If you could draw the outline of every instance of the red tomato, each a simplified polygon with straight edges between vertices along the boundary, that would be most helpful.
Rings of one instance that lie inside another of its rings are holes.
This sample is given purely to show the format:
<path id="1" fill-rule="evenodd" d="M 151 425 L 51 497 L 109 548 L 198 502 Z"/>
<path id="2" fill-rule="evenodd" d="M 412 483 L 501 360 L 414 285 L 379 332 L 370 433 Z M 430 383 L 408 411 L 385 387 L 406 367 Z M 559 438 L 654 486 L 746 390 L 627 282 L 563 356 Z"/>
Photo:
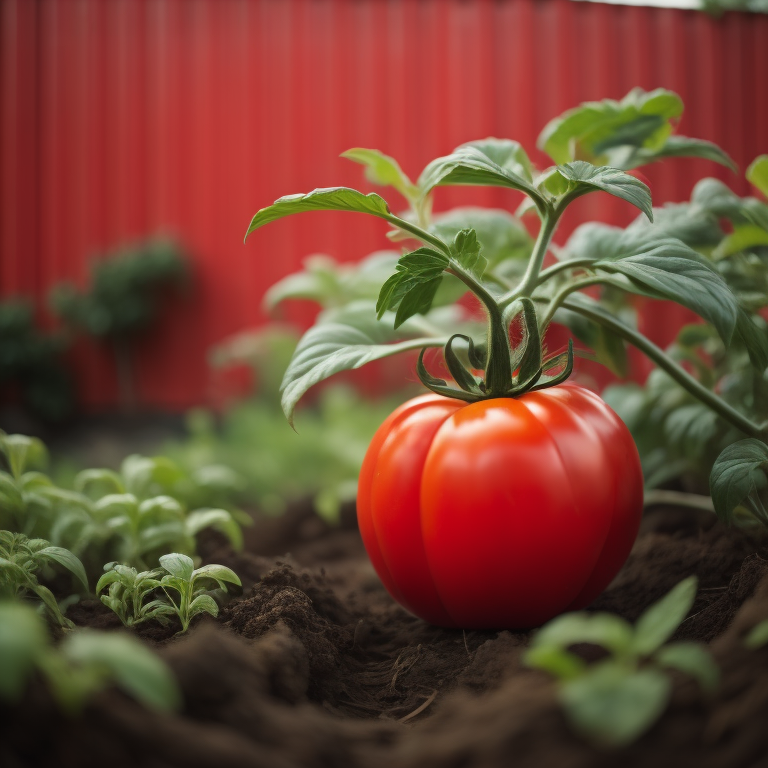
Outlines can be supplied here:
<path id="1" fill-rule="evenodd" d="M 637 533 L 642 510 L 643 481 L 637 449 L 625 424 L 597 395 L 577 385 L 564 384 L 518 397 L 486 400 L 470 404 L 432 394 L 411 400 L 394 411 L 377 431 L 366 454 L 359 479 L 358 518 L 363 541 L 377 573 L 393 597 L 411 612 L 431 623 L 447 627 L 509 629 L 538 626 L 561 612 L 583 608 L 602 592 L 626 560 Z"/>

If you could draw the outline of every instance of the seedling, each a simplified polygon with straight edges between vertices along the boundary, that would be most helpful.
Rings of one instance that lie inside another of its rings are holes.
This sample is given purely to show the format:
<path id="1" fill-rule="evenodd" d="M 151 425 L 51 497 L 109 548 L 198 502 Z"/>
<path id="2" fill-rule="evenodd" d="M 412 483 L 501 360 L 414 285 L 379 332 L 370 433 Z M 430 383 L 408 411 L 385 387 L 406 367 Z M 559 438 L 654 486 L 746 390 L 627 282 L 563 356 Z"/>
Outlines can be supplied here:
<path id="1" fill-rule="evenodd" d="M 0 598 L 9 599 L 28 598 L 31 594 L 39 598 L 51 618 L 62 627 L 73 628 L 74 624 L 63 615 L 52 592 L 38 581 L 37 573 L 46 567 L 57 564 L 68 570 L 82 584 L 84 591 L 88 591 L 87 578 L 82 563 L 68 550 L 58 547 L 50 546 L 49 542 L 41 539 L 29 539 L 22 534 L 15 534 L 8 531 L 0 531 Z"/>
<path id="2" fill-rule="evenodd" d="M 528 666 L 548 672 L 559 680 L 559 697 L 568 721 L 576 732 L 600 746 L 619 747 L 631 743 L 651 727 L 667 707 L 673 686 L 666 670 L 675 669 L 694 678 L 707 693 L 716 689 L 719 675 L 717 667 L 704 646 L 688 642 L 665 644 L 683 621 L 694 602 L 698 580 L 692 576 L 682 581 L 660 600 L 649 607 L 639 618 L 634 627 L 617 615 L 606 613 L 569 613 L 554 619 L 535 634 L 523 661 Z M 568 648 L 579 643 L 599 645 L 609 653 L 607 658 L 589 666 Z"/>
<path id="3" fill-rule="evenodd" d="M 172 616 L 178 617 L 182 627 L 182 632 L 186 632 L 192 619 L 203 612 L 217 617 L 220 608 L 213 596 L 224 598 L 230 588 L 242 586 L 240 579 L 231 569 L 215 564 L 207 565 L 195 570 L 192 558 L 180 553 L 173 553 L 160 557 L 160 568 L 139 573 L 134 569 L 110 562 L 105 568 L 106 572 L 100 579 L 96 589 L 97 594 L 109 585 L 109 595 L 101 595 L 101 601 L 117 614 L 125 626 L 131 626 L 153 618 L 166 626 Z"/>
<path id="4" fill-rule="evenodd" d="M 125 634 L 78 630 L 70 634 L 56 647 L 52 646 L 43 621 L 31 608 L 15 602 L 0 602 L 0 700 L 10 703 L 19 701 L 35 671 L 42 674 L 61 709 L 69 715 L 78 715 L 92 696 L 113 683 L 146 706 L 157 711 L 173 711 L 181 705 L 181 695 L 170 669 L 152 652 L 139 641 Z"/>
<path id="5" fill-rule="evenodd" d="M 213 564 L 194 569 L 193 561 L 186 555 L 174 553 L 160 557 L 160 564 L 168 573 L 160 579 L 160 585 L 170 603 L 169 610 L 165 615 L 177 614 L 182 626 L 181 632 L 186 632 L 192 619 L 199 614 L 206 613 L 217 617 L 220 608 L 212 596 L 218 591 L 210 588 L 213 581 L 219 589 L 227 592 L 229 584 L 242 587 L 241 579 L 230 569 L 221 565 Z M 176 591 L 176 601 L 170 593 L 169 590 Z"/>
<path id="6" fill-rule="evenodd" d="M 117 614 L 124 626 L 130 627 L 153 618 L 164 624 L 168 624 L 169 604 L 162 600 L 147 600 L 160 586 L 160 579 L 165 569 L 159 568 L 139 573 L 134 568 L 116 563 L 110 563 L 105 566 L 106 573 L 98 580 L 96 592 L 102 602 Z M 99 595 L 105 587 L 109 587 L 108 594 Z"/>

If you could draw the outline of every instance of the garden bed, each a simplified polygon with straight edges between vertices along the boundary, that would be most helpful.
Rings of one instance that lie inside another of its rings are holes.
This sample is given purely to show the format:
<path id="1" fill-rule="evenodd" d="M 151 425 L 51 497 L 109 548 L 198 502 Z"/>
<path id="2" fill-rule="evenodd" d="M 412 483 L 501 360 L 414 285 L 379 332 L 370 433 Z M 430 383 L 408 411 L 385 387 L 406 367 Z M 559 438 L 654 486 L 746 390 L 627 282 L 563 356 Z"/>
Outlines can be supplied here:
<path id="1" fill-rule="evenodd" d="M 114 689 L 99 695 L 77 720 L 60 715 L 43 684 L 33 686 L 18 706 L 0 710 L 0 764 L 7 768 L 34 765 L 81 766 L 252 766 L 261 768 L 336 767 L 457 768 L 503 766 L 657 766 L 768 766 L 768 649 L 746 650 L 742 634 L 768 615 L 768 553 L 766 545 L 735 529 L 725 529 L 708 514 L 657 508 L 647 514 L 633 553 L 618 577 L 591 608 L 615 612 L 630 620 L 690 573 L 700 578 L 697 602 L 675 638 L 708 642 L 722 675 L 717 693 L 707 697 L 689 677 L 676 676 L 672 705 L 659 722 L 635 744 L 618 752 L 596 750 L 571 733 L 557 704 L 555 684 L 544 674 L 524 668 L 519 661 L 531 633 L 442 630 L 409 615 L 383 590 L 364 552 L 351 510 L 346 510 L 340 529 L 330 529 L 301 504 L 281 518 L 265 519 L 247 532 L 246 552 L 237 554 L 213 536 L 202 544 L 203 560 L 231 566 L 243 579 L 244 593 L 215 619 L 200 619 L 184 637 L 148 623 L 138 634 L 156 648 L 178 677 L 186 703 L 180 715 L 155 715 Z M 118 618 L 95 600 L 69 609 L 75 624 L 120 630 Z M 594 658 L 597 648 L 584 645 L 582 655 Z"/>

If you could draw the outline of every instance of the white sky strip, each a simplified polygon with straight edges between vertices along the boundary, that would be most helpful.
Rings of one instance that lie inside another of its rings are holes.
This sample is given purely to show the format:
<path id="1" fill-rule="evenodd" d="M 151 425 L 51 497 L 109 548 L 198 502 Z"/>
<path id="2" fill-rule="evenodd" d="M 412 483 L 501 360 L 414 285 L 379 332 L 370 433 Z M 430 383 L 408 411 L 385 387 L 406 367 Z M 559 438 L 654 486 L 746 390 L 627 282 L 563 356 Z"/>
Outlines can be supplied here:
<path id="1" fill-rule="evenodd" d="M 574 0 L 580 2 L 601 2 L 605 4 L 645 6 L 690 9 L 702 9 L 702 4 L 700 0 Z"/>

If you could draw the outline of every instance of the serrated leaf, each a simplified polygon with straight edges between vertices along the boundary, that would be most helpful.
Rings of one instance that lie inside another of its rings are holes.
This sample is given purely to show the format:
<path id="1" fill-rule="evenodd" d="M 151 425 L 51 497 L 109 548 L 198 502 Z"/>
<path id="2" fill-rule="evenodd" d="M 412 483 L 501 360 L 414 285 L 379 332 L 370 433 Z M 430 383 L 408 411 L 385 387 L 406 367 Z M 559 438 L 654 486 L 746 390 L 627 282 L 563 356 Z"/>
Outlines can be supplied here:
<path id="1" fill-rule="evenodd" d="M 459 231 L 456 235 L 452 244 L 451 249 L 452 256 L 464 269 L 473 274 L 476 278 L 481 279 L 487 266 L 487 260 L 481 255 L 482 247 L 478 240 L 476 232 L 472 229 L 467 228 Z"/>
<path id="2" fill-rule="evenodd" d="M 638 208 L 647 216 L 649 220 L 653 222 L 653 209 L 650 191 L 644 183 L 624 172 L 615 168 L 596 166 L 586 162 L 578 160 L 567 164 L 558 166 L 557 170 L 565 179 L 586 190 L 592 189 L 601 190 L 626 201 Z"/>
<path id="3" fill-rule="evenodd" d="M 746 174 L 747 180 L 756 187 L 766 197 L 768 197 L 768 155 L 760 155 L 754 159 L 747 169 Z"/>
<path id="4" fill-rule="evenodd" d="M 502 167 L 477 146 L 461 145 L 451 154 L 432 161 L 423 171 L 418 181 L 418 185 L 424 196 L 437 186 L 452 185 L 466 185 L 499 186 L 523 191 L 535 200 L 542 201 L 541 195 L 530 180 L 515 172 Z"/>
<path id="5" fill-rule="evenodd" d="M 632 645 L 633 651 L 644 656 L 652 654 L 671 637 L 686 617 L 694 602 L 699 582 L 695 576 L 691 576 L 678 583 L 670 592 L 643 612 L 636 623 Z"/>
<path id="6" fill-rule="evenodd" d="M 719 670 L 707 648 L 697 643 L 682 642 L 668 645 L 662 648 L 655 654 L 654 658 L 661 666 L 675 669 L 692 677 L 696 680 L 704 691 L 711 692 L 716 689 L 719 678 Z"/>
<path id="7" fill-rule="evenodd" d="M 549 122 L 538 138 L 537 146 L 548 154 L 560 165 L 579 158 L 614 160 L 611 150 L 626 147 L 631 149 L 644 146 L 658 147 L 664 143 L 671 131 L 670 120 L 679 118 L 683 110 L 682 101 L 677 94 L 660 88 L 646 93 L 638 88 L 631 91 L 619 102 L 609 99 L 598 102 L 586 102 Z"/>
<path id="8" fill-rule="evenodd" d="M 55 562 L 71 572 L 83 586 L 86 592 L 89 590 L 87 577 L 81 561 L 70 551 L 60 547 L 48 546 L 37 551 L 36 555 L 36 559 L 42 559 Z"/>
<path id="9" fill-rule="evenodd" d="M 328 211 L 333 210 L 366 213 L 387 219 L 390 215 L 390 210 L 385 200 L 375 193 L 364 194 L 356 190 L 344 187 L 314 189 L 311 193 L 289 195 L 280 198 L 272 205 L 258 211 L 252 219 L 245 236 L 246 239 L 254 231 L 264 225 L 290 215 L 308 211 Z"/>
<path id="10" fill-rule="evenodd" d="M 503 169 L 523 178 L 529 182 L 533 181 L 533 168 L 526 152 L 520 143 L 512 140 L 490 137 L 486 139 L 471 141 L 459 146 L 456 151 L 465 147 L 477 149 L 497 165 Z"/>
<path id="11" fill-rule="evenodd" d="M 353 148 L 342 153 L 341 156 L 365 166 L 365 175 L 368 180 L 376 184 L 393 187 L 407 199 L 412 201 L 419 198 L 419 190 L 402 170 L 397 161 L 375 149 Z"/>
<path id="12" fill-rule="evenodd" d="M 679 241 L 668 239 L 649 243 L 649 250 L 631 255 L 625 255 L 610 259 L 605 258 L 593 264 L 593 268 L 621 274 L 629 278 L 633 285 L 649 295 L 669 299 L 689 308 L 714 325 L 724 342 L 729 343 L 735 330 L 738 317 L 738 305 L 735 297 L 722 277 L 693 251 Z"/>
<path id="13" fill-rule="evenodd" d="M 560 696 L 568 719 L 575 730 L 597 745 L 608 747 L 620 747 L 631 743 L 653 725 L 666 708 L 671 694 L 671 683 L 666 675 L 656 670 L 647 669 L 631 672 L 617 665 L 605 663 L 592 669 L 585 675 L 564 683 Z"/>
<path id="14" fill-rule="evenodd" d="M 368 302 L 357 302 L 341 310 L 326 311 L 301 339 L 285 373 L 281 387 L 283 410 L 289 422 L 293 423 L 293 412 L 297 402 L 310 387 L 338 372 L 358 368 L 372 361 L 413 349 L 419 349 L 425 345 L 442 346 L 450 334 L 440 336 L 415 318 L 406 322 L 400 329 L 400 334 L 395 334 L 389 322 L 377 320 L 374 306 Z M 415 337 L 418 333 L 422 336 L 404 341 L 394 341 L 405 337 Z M 455 312 L 450 311 L 451 316 L 457 319 Z"/>
<path id="15" fill-rule="evenodd" d="M 709 141 L 682 136 L 670 136 L 663 145 L 656 148 L 638 148 L 632 152 L 625 167 L 629 169 L 634 168 L 669 158 L 678 157 L 696 158 L 710 160 L 733 170 L 737 170 L 737 166 L 727 153 L 715 144 Z"/>
<path id="16" fill-rule="evenodd" d="M 194 569 L 194 565 L 192 560 L 189 556 L 179 553 L 172 553 L 159 557 L 160 565 L 174 577 L 188 581 L 191 579 Z"/>
<path id="17" fill-rule="evenodd" d="M 533 636 L 530 648 L 549 647 L 566 648 L 571 645 L 582 643 L 590 643 L 599 645 L 618 654 L 624 653 L 630 646 L 632 641 L 632 630 L 630 625 L 623 619 L 613 614 L 605 613 L 594 613 L 574 612 L 561 615 L 548 623 Z"/>
<path id="18" fill-rule="evenodd" d="M 739 441 L 725 448 L 715 461 L 710 476 L 710 491 L 717 516 L 726 523 L 732 522 L 734 510 L 742 504 L 753 494 L 758 494 L 768 487 L 768 445 L 752 437 Z"/>
<path id="19" fill-rule="evenodd" d="M 82 630 L 65 638 L 60 647 L 65 657 L 78 665 L 103 667 L 119 687 L 149 708 L 160 711 L 174 711 L 181 706 L 181 695 L 173 674 L 160 657 L 136 639 L 126 634 L 116 633 L 100 633 L 90 630 Z"/>

